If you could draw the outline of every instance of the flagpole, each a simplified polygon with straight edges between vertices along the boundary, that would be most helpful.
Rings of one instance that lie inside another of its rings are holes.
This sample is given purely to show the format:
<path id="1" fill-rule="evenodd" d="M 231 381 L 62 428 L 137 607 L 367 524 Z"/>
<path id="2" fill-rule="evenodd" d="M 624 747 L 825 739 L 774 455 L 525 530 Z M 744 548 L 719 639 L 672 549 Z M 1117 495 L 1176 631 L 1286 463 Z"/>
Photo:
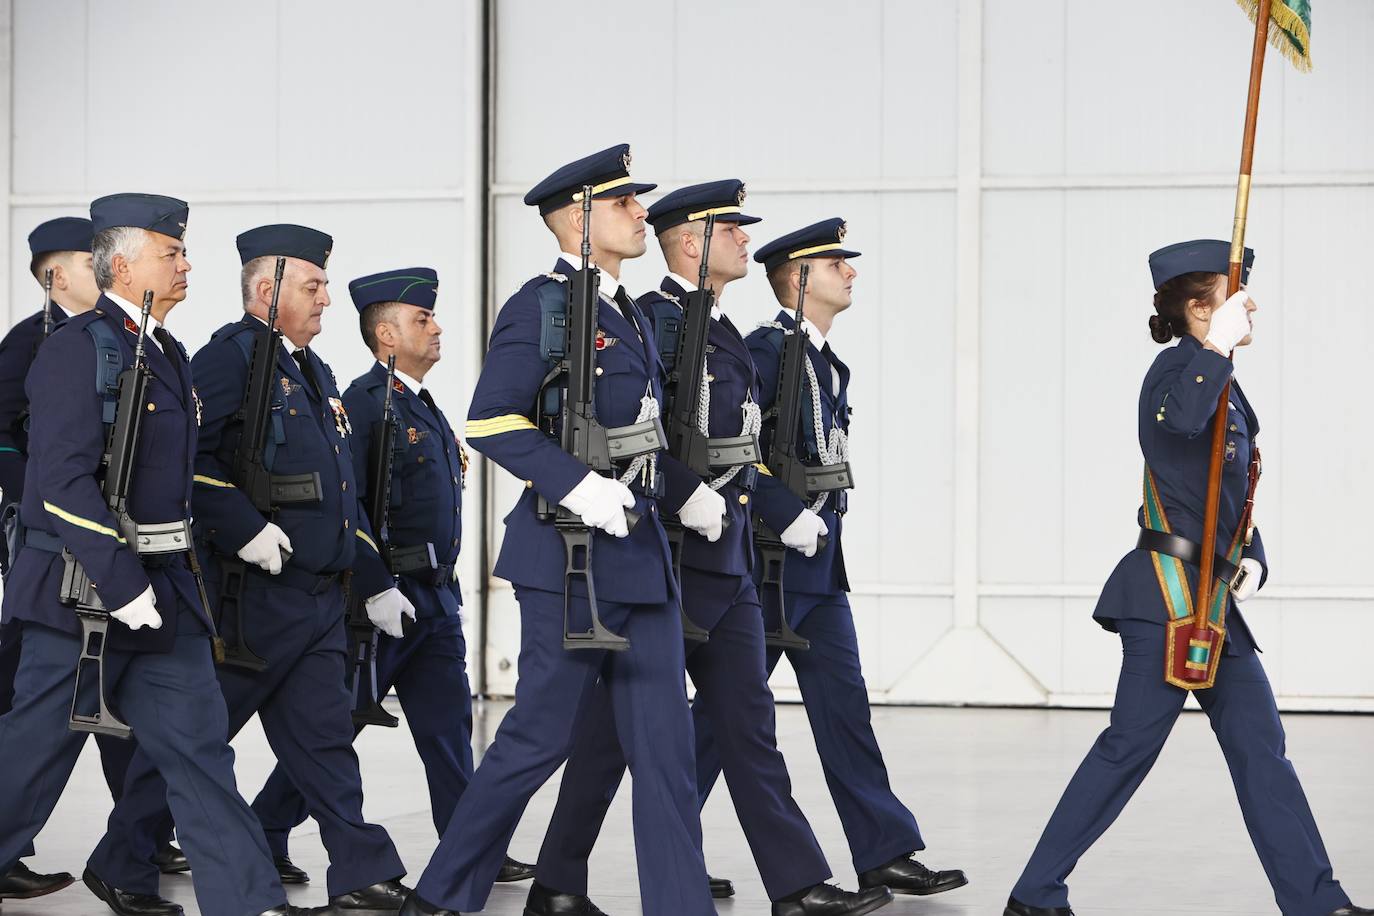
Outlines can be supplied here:
<path id="1" fill-rule="evenodd" d="M 1231 387 L 1229 377 L 1219 397 L 1213 426 L 1202 541 L 1202 552 L 1190 643 L 1204 642 L 1210 646 L 1209 663 L 1204 670 L 1185 667 L 1175 671 L 1189 681 L 1212 683 L 1222 647 L 1217 633 L 1209 627 L 1209 608 L 1215 586 L 1214 564 L 1225 437 Z M 1240 165 L 1236 195 L 1226 294 L 1227 298 L 1239 291 L 1242 281 L 1246 225 L 1258 111 L 1272 0 L 1259 0 L 1256 16 Z"/>

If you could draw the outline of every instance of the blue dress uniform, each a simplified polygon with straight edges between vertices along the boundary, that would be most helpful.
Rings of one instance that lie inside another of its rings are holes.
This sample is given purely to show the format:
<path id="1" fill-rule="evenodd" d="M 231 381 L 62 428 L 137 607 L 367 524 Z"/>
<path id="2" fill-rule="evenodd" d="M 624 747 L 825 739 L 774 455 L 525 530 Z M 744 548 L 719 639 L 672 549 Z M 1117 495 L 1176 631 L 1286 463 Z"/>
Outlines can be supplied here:
<path id="1" fill-rule="evenodd" d="M 232 739 L 256 712 L 280 763 L 303 793 L 330 857 L 328 888 L 331 897 L 397 878 L 406 871 L 385 829 L 364 821 L 358 759 L 352 747 L 351 697 L 345 687 L 344 598 L 339 579 L 342 572 L 355 566 L 354 587 L 371 596 L 392 586 L 359 503 L 352 462 L 350 422 L 328 366 L 309 348 L 303 350 L 304 369 L 283 344 L 278 353 L 267 464 L 273 474 L 319 473 L 320 503 L 283 505 L 275 517 L 295 548 L 280 574 L 273 577 L 249 563 L 242 597 L 246 643 L 268 661 L 264 672 L 222 665 L 218 677 L 229 712 L 228 733 Z M 235 417 L 245 394 L 252 337 L 262 321 L 248 314 L 216 331 L 192 362 L 203 417 L 197 449 L 194 500 L 198 535 L 207 545 L 206 573 L 212 606 L 219 607 L 220 556 L 231 557 L 261 530 L 266 520 L 230 481 L 229 467 L 242 427 Z M 132 761 L 125 795 L 115 807 L 96 857 L 119 886 L 140 891 L 157 886 L 157 871 L 149 862 L 152 843 L 146 828 L 162 806 L 166 787 L 141 752 Z M 265 226 L 244 233 L 237 238 L 242 261 L 281 254 L 324 266 L 332 240 L 324 233 L 298 226 Z"/>
<path id="2" fill-rule="evenodd" d="M 95 385 L 99 337 L 116 341 L 123 366 L 132 365 L 137 329 L 132 308 L 104 296 L 93 310 L 66 322 L 39 350 L 26 385 L 33 418 L 22 510 L 24 528 L 4 597 L 5 613 L 22 623 L 22 651 L 13 709 L 0 722 L 0 866 L 9 867 L 51 814 L 86 737 L 65 727 L 73 694 L 80 628 L 73 610 L 59 602 L 64 547 L 76 554 L 110 609 L 125 606 L 151 586 L 164 625 L 158 630 L 132 630 L 112 620 L 105 659 L 107 692 L 118 713 L 139 736 L 138 755 L 166 776 L 163 799 L 182 828 L 201 912 L 231 916 L 262 912 L 285 902 L 260 827 L 235 787 L 232 750 L 226 745 L 227 717 L 211 658 L 211 630 L 184 552 L 142 559 L 126 545 L 96 480 L 106 437 L 104 415 L 107 399 Z M 163 331 L 148 340 L 147 361 L 151 376 L 130 494 L 130 514 L 142 523 L 161 523 L 189 517 L 196 430 L 191 370 L 180 347 Z M 188 207 L 181 201 L 150 195 L 115 195 L 92 203 L 94 231 L 129 225 L 178 240 L 184 232 Z M 112 880 L 92 862 L 92 870 L 100 879 Z"/>
<path id="3" fill-rule="evenodd" d="M 812 829 L 792 797 L 789 773 L 776 745 L 774 699 L 766 681 L 763 615 L 752 574 L 753 560 L 751 501 L 758 468 L 748 465 L 736 471 L 717 491 L 725 498 L 730 524 L 714 544 L 695 532 L 685 532 L 681 561 L 681 587 L 686 614 L 696 625 L 711 632 L 707 642 L 688 645 L 686 664 L 697 690 L 695 704 L 722 736 L 721 753 L 731 797 L 771 900 L 776 900 L 832 877 Z M 579 896 L 587 894 L 587 860 L 625 769 L 625 759 L 617 740 L 609 698 L 602 692 L 586 712 L 562 781 L 559 798 L 538 859 L 537 876 L 540 884 Z M 741 436 L 748 404 L 758 416 L 759 380 L 747 346 L 729 318 L 722 314 L 710 320 L 708 339 L 709 433 L 715 436 Z M 740 212 L 744 186 L 737 180 L 686 187 L 663 197 L 648 212 L 657 234 L 717 210 L 717 221 L 751 224 L 760 220 Z M 688 288 L 670 274 L 655 291 L 638 299 L 654 326 L 657 349 L 668 371 L 672 371 Z"/>
<path id="4" fill-rule="evenodd" d="M 827 545 L 812 558 L 789 550 L 784 571 L 785 601 L 788 623 L 810 643 L 810 650 L 787 652 L 803 697 L 825 776 L 849 843 L 855 870 L 860 874 L 925 847 L 914 817 L 894 794 L 870 720 L 870 711 L 847 590 L 842 538 L 846 491 L 830 494 L 819 512 L 829 531 Z M 805 380 L 798 437 L 804 462 L 819 464 L 818 435 L 828 442 L 831 429 L 849 430 L 849 368 L 834 355 L 808 343 L 807 354 L 819 382 L 819 404 L 824 430 L 817 431 L 809 408 L 812 386 Z M 857 257 L 859 253 L 843 249 L 844 222 L 834 218 L 793 232 L 762 247 L 754 257 L 768 269 L 795 257 Z M 761 404 L 766 414 L 774 405 L 785 330 L 795 329 L 792 315 L 783 309 L 773 324 L 759 327 L 746 338 L 762 382 Z M 754 506 L 775 533 L 785 530 L 805 507 L 800 500 L 777 480 L 762 475 Z M 699 789 L 703 804 L 720 771 L 720 734 L 699 704 L 693 708 L 697 736 Z M 771 674 L 781 655 L 781 650 L 769 649 L 766 667 Z M 773 425 L 764 424 L 765 448 Z"/>
<path id="5" fill-rule="evenodd" d="M 1121 636 L 1124 655 L 1110 726 L 1101 734 L 1069 784 L 1013 892 L 1008 912 L 1069 912 L 1066 879 L 1083 853 L 1109 828 L 1151 769 L 1189 695 L 1165 681 L 1165 623 L 1170 617 L 1155 562 L 1173 563 L 1170 556 L 1136 548 L 1125 555 L 1108 579 L 1093 614 L 1098 623 Z M 1324 916 L 1351 903 L 1334 877 L 1323 843 L 1297 776 L 1285 755 L 1285 737 L 1272 692 L 1250 631 L 1228 590 L 1226 643 L 1213 688 L 1194 691 L 1226 758 L 1249 833 L 1285 916 Z M 1196 544 L 1201 540 L 1213 418 L 1222 387 L 1232 376 L 1232 362 L 1188 335 L 1157 357 L 1144 378 L 1138 405 L 1139 440 L 1147 469 L 1172 532 Z M 1247 471 L 1259 421 L 1239 385 L 1232 382 L 1216 548 L 1224 556 L 1239 524 L 1247 490 Z M 1150 255 L 1155 286 L 1188 272 L 1227 273 L 1228 242 L 1201 240 L 1168 247 Z M 1243 553 L 1267 568 L 1259 530 Z M 1190 590 L 1196 582 L 1197 566 L 1186 563 Z M 1141 506 L 1140 525 L 1146 527 L 1145 506 Z M 1254 254 L 1247 249 L 1245 274 Z"/>
<path id="6" fill-rule="evenodd" d="M 15 325 L 0 342 L 0 489 L 5 510 L 16 515 L 22 500 L 28 450 L 27 422 L 29 405 L 24 383 L 44 336 L 45 315 L 40 310 Z M 29 236 L 31 255 L 35 262 L 40 256 L 56 252 L 90 252 L 92 239 L 91 220 L 79 217 L 60 217 L 40 224 Z M 103 774 L 113 798 L 117 800 L 122 793 L 125 775 L 136 742 L 98 734 L 95 739 L 100 751 Z M 19 627 L 0 620 L 0 716 L 12 708 L 15 676 L 19 663 Z M 69 317 L 56 301 L 50 303 L 48 320 L 54 328 Z M 171 825 L 169 820 L 158 831 L 159 847 L 171 840 Z M 8 563 L 8 545 L 4 545 L 5 555 Z"/>
<path id="7" fill-rule="evenodd" d="M 713 913 L 701 849 L 701 832 L 693 784 L 690 716 L 685 696 L 682 633 L 666 538 L 658 516 L 658 485 L 667 484 L 666 507 L 676 511 L 700 482 L 684 467 L 661 454 L 654 479 L 637 476 L 631 485 L 641 519 L 626 539 L 594 534 L 593 571 L 602 621 L 632 643 L 626 652 L 563 649 L 564 545 L 553 524 L 537 518 L 538 496 L 557 504 L 589 471 L 532 421 L 530 413 L 551 363 L 543 347 L 541 299 L 562 300 L 573 265 L 559 260 L 550 274 L 533 278 L 508 300 L 498 315 L 465 427 L 469 443 L 529 484 L 506 520 L 506 534 L 493 574 L 513 582 L 523 619 L 516 700 L 456 808 L 439 846 L 416 887 L 415 913 L 435 906 L 461 911 L 482 910 L 527 800 L 565 761 L 582 726 L 579 716 L 598 690 L 608 691 L 620 741 L 634 779 L 633 819 L 643 912 L 648 916 L 699 916 Z M 608 427 L 637 422 L 645 395 L 660 398 L 660 368 L 649 325 L 633 300 L 603 275 L 596 394 L 597 416 Z M 546 213 L 568 205 L 584 184 L 593 184 L 595 197 L 627 196 L 654 188 L 629 178 L 629 147 L 622 144 L 563 167 L 530 191 L 524 201 Z M 586 600 L 579 592 L 573 612 L 586 618 Z"/>
<path id="8" fill-rule="evenodd" d="M 471 747 L 471 693 L 465 666 L 466 649 L 459 612 L 462 600 L 456 565 L 461 547 L 462 509 L 466 453 L 449 423 L 426 389 L 413 390 L 398 377 L 392 384 L 392 406 L 397 429 L 388 521 L 389 541 L 394 550 L 432 545 L 437 567 L 400 575 L 398 585 L 417 610 L 415 625 L 402 640 L 380 635 L 377 661 L 378 697 L 395 687 L 426 773 L 435 828 L 441 835 L 474 769 Z M 352 383 L 342 398 L 353 426 L 351 451 L 361 499 L 367 505 L 369 481 L 368 460 L 374 428 L 380 422 L 387 377 L 386 367 L 378 363 Z M 352 298 L 360 312 L 375 302 L 400 302 L 433 311 L 439 278 L 431 268 L 407 268 L 359 278 L 350 283 Z M 253 804 L 275 855 L 286 856 L 289 832 L 308 816 L 306 801 L 279 764 Z"/>

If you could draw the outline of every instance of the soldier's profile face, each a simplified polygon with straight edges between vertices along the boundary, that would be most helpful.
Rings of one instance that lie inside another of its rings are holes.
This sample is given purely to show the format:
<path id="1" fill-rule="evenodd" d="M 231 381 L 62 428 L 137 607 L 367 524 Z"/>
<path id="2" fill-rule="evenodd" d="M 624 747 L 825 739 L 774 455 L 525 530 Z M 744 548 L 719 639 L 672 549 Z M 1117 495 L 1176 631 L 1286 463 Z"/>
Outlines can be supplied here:
<path id="1" fill-rule="evenodd" d="M 331 302 L 327 288 L 328 284 L 326 270 L 310 262 L 295 258 L 288 258 L 279 301 L 279 323 L 285 335 L 298 346 L 305 346 L 322 331 L 322 315 Z"/>
<path id="2" fill-rule="evenodd" d="M 184 241 L 157 232 L 147 231 L 148 238 L 137 258 L 127 262 L 129 273 L 129 284 L 142 300 L 141 291 L 153 290 L 155 306 L 161 306 L 164 310 L 158 315 L 159 320 L 171 306 L 185 299 L 188 288 L 187 274 L 191 268 Z"/>
<path id="3" fill-rule="evenodd" d="M 647 245 L 645 221 L 647 213 L 634 194 L 620 197 L 595 199 L 592 203 L 592 216 L 591 233 L 594 244 L 599 249 L 628 259 L 644 255 Z"/>
<path id="4" fill-rule="evenodd" d="M 858 271 L 844 258 L 811 258 L 812 268 L 809 274 L 806 298 L 808 302 L 828 306 L 838 311 L 846 309 L 852 304 L 852 286 Z"/>
<path id="5" fill-rule="evenodd" d="M 432 364 L 440 359 L 440 337 L 443 331 L 432 310 L 403 304 L 398 310 L 395 323 L 398 339 L 397 350 L 410 360 Z"/>
<path id="6" fill-rule="evenodd" d="M 93 307 L 101 295 L 94 277 L 92 255 L 88 252 L 71 252 L 63 260 L 63 269 L 67 279 L 67 289 L 66 294 L 72 305 L 83 309 Z"/>
<path id="7" fill-rule="evenodd" d="M 748 273 L 750 237 L 738 223 L 730 222 L 718 223 L 713 228 L 709 262 L 712 273 L 734 279 L 742 278 Z"/>

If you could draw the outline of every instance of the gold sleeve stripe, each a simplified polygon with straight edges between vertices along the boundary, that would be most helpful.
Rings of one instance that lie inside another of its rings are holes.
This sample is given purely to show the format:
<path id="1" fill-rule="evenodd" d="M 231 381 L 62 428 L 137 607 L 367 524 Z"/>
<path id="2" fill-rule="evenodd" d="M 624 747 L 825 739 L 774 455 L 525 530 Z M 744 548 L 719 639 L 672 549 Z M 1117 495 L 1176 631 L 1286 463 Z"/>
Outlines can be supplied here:
<path id="1" fill-rule="evenodd" d="M 114 538 L 118 542 L 122 544 L 128 543 L 119 531 L 89 519 L 81 517 L 66 511 L 48 501 L 43 501 L 45 510 L 59 518 L 77 527 Z"/>
<path id="2" fill-rule="evenodd" d="M 200 474 L 195 474 L 192 482 L 220 488 L 236 488 L 234 484 L 230 482 L 224 481 Z"/>
<path id="3" fill-rule="evenodd" d="M 536 429 L 535 425 L 525 416 L 518 414 L 514 414 L 479 420 L 468 420 L 465 426 L 465 434 L 468 439 L 488 437 L 523 429 Z"/>
<path id="4" fill-rule="evenodd" d="M 767 476 L 774 476 L 764 463 L 756 463 L 754 466 L 760 474 Z"/>
<path id="5" fill-rule="evenodd" d="M 379 555 L 381 554 L 374 540 L 361 530 L 355 529 L 355 533 L 359 539 L 363 540 L 367 544 Z"/>
<path id="6" fill-rule="evenodd" d="M 788 255 L 789 260 L 831 250 L 836 250 L 842 248 L 842 243 L 837 242 L 810 247 L 798 250 L 793 252 Z"/>

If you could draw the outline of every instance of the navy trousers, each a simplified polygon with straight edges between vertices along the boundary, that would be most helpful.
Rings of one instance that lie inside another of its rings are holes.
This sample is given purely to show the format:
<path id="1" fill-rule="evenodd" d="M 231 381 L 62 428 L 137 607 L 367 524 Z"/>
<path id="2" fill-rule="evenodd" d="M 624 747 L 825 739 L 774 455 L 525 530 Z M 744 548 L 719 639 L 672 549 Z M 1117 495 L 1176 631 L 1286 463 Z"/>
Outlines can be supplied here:
<path id="1" fill-rule="evenodd" d="M 776 743 L 774 698 L 767 684 L 762 613 L 752 578 L 717 575 L 683 568 L 682 589 L 688 615 L 697 625 L 710 630 L 709 642 L 688 644 L 686 666 L 696 688 L 696 703 L 716 727 L 724 773 L 738 817 L 771 900 L 828 880 L 832 875 L 810 825 L 792 797 L 790 777 Z M 598 689 L 583 714 L 573 751 L 562 778 L 558 801 L 538 857 L 539 883 L 567 893 L 587 894 L 587 861 L 625 769 L 608 689 Z"/>
<path id="2" fill-rule="evenodd" d="M 1266 674 L 1252 646 L 1247 651 L 1222 657 L 1214 688 L 1194 692 L 1208 718 L 1229 767 L 1246 825 L 1284 916 L 1325 916 L 1351 902 L 1337 881 L 1301 785 L 1285 753 L 1285 735 Z M 1067 878 L 1080 858 L 1113 823 L 1151 769 L 1185 703 L 1188 692 L 1164 682 L 1165 626 L 1148 621 L 1117 620 L 1123 647 L 1123 661 L 1109 726 L 1099 737 L 1067 787 L 1012 895 L 1032 907 L 1068 907 Z"/>
<path id="3" fill-rule="evenodd" d="M 327 885 L 331 896 L 402 876 L 406 871 L 385 829 L 364 821 L 358 759 L 352 747 L 351 698 L 344 685 L 345 641 L 341 590 L 335 586 L 318 595 L 283 586 L 269 587 L 264 577 L 250 575 L 244 593 L 249 645 L 269 663 L 265 671 L 254 672 L 239 667 L 219 666 L 219 683 L 229 715 L 228 728 L 230 739 L 257 713 L 273 752 L 294 783 L 301 788 L 330 858 Z M 122 889 L 145 893 L 157 891 L 159 875 L 150 860 L 156 845 L 151 832 L 165 805 L 166 785 L 141 750 L 132 760 L 125 793 L 111 813 L 107 831 L 90 860 L 97 873 Z"/>
<path id="4" fill-rule="evenodd" d="M 406 722 L 425 768 L 436 832 L 441 836 L 474 770 L 471 743 L 472 717 L 471 693 L 465 666 L 466 646 L 459 616 L 419 619 L 404 639 L 379 636 L 377 663 L 378 693 L 384 697 L 394 686 L 405 714 Z M 275 856 L 287 856 L 290 831 L 306 819 L 309 805 L 279 763 L 252 804 Z"/>
<path id="5" fill-rule="evenodd" d="M 605 623 L 633 643 L 629 651 L 563 650 L 563 595 L 517 586 L 521 617 L 521 644 L 516 699 L 461 799 L 416 890 L 425 901 L 463 912 L 482 910 L 527 802 L 568 757 L 582 725 L 582 713 L 603 679 L 621 744 L 633 781 L 633 820 L 642 909 L 645 916 L 710 916 L 714 915 L 701 848 L 701 831 L 692 776 L 691 720 L 685 694 L 682 631 L 676 604 L 629 605 L 604 602 L 599 607 Z"/>
<path id="6" fill-rule="evenodd" d="M 244 916 L 280 905 L 286 900 L 256 818 L 237 791 L 233 770 L 234 754 L 226 742 L 227 717 L 203 625 L 189 609 L 181 608 L 174 648 L 168 654 L 108 652 L 105 661 L 108 698 L 139 738 L 137 754 L 166 776 L 161 804 L 169 805 L 184 834 L 182 838 L 201 912 L 211 916 Z M 40 625 L 25 624 L 13 709 L 0 720 L 0 867 L 10 868 L 51 814 L 73 770 L 87 735 L 67 729 L 80 642 L 75 636 Z M 114 879 L 92 863 L 93 870 L 105 880 Z M 93 689 L 82 707 L 94 709 Z"/>
<path id="7" fill-rule="evenodd" d="M 866 871 L 925 847 L 913 814 L 893 794 L 884 760 L 872 727 L 867 690 L 862 674 L 856 633 L 847 594 L 809 595 L 787 593 L 785 602 L 790 626 L 810 642 L 810 650 L 786 652 L 799 685 L 830 794 L 846 834 L 856 872 Z M 697 742 L 697 776 L 700 801 L 703 806 L 720 773 L 723 737 L 699 697 L 692 710 Z M 766 657 L 767 670 L 771 675 L 783 651 L 770 648 Z"/>

